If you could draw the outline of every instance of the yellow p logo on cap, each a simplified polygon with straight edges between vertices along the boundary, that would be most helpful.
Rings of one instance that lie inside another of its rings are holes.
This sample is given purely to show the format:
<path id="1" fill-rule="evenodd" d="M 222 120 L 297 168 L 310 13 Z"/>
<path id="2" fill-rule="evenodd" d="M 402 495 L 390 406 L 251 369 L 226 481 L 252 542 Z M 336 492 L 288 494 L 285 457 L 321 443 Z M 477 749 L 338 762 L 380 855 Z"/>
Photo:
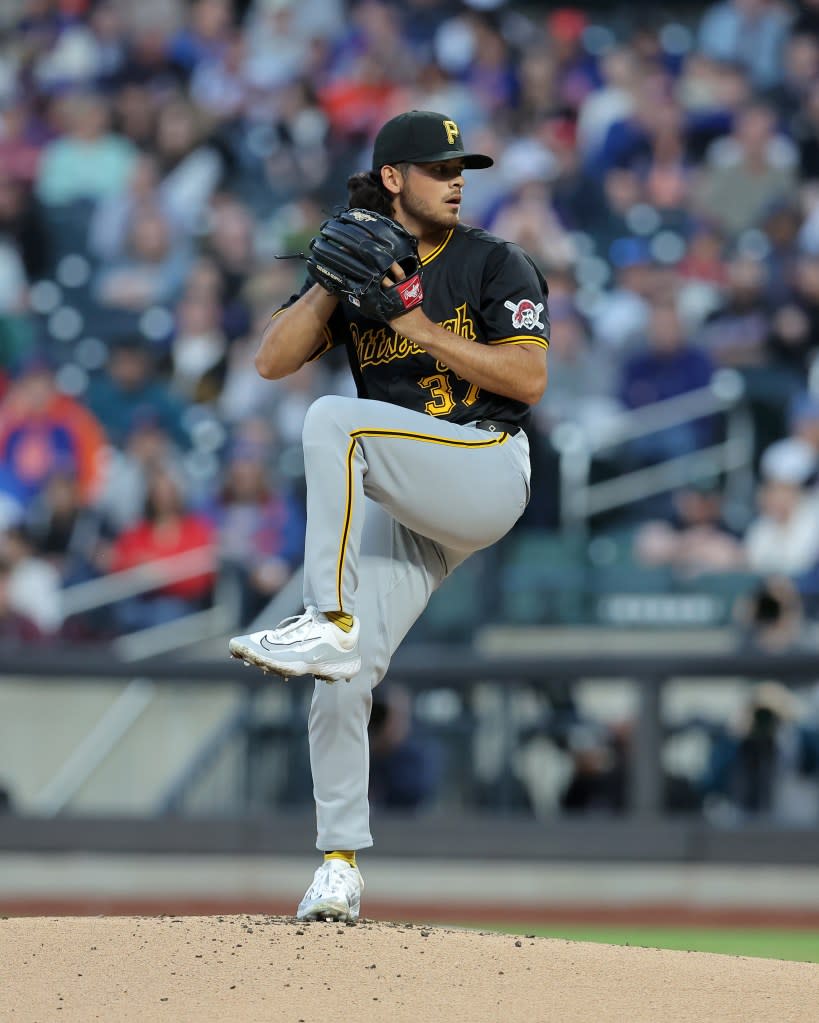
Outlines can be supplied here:
<path id="1" fill-rule="evenodd" d="M 443 125 L 447 138 L 448 145 L 453 145 L 458 137 L 459 135 L 459 129 L 456 123 L 451 120 L 444 120 Z"/>

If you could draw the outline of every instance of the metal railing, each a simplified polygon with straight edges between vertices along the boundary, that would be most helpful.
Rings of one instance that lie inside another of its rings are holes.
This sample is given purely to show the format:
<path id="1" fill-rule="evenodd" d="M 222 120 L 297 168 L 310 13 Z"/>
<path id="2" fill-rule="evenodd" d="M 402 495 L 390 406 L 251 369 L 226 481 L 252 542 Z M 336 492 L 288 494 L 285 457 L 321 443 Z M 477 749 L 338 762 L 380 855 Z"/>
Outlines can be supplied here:
<path id="1" fill-rule="evenodd" d="M 135 567 L 69 586 L 61 591 L 61 607 L 65 618 L 112 605 L 118 601 L 150 592 L 158 588 L 197 577 L 213 570 L 214 547 L 203 546 L 182 553 L 144 563 Z M 235 582 L 226 577 L 218 577 L 214 587 L 212 607 L 199 611 L 194 611 L 170 622 L 142 629 L 118 637 L 113 644 L 115 654 L 125 662 L 135 662 L 164 653 L 169 653 L 228 632 L 238 624 L 238 609 L 240 601 Z"/>
<path id="2" fill-rule="evenodd" d="M 171 556 L 150 561 L 126 570 L 111 573 L 102 577 L 75 584 L 64 589 L 61 596 L 63 613 L 66 617 L 107 606 L 123 599 L 151 591 L 161 586 L 194 578 L 212 571 L 214 559 L 214 547 L 203 546 Z"/>
<path id="3" fill-rule="evenodd" d="M 641 818 L 660 817 L 663 806 L 662 754 L 664 741 L 663 692 L 669 682 L 725 679 L 731 681 L 775 680 L 790 686 L 815 684 L 819 671 L 815 655 L 718 654 L 683 656 L 628 655 L 572 656 L 533 656 L 485 655 L 468 648 L 414 646 L 398 652 L 389 670 L 389 681 L 403 684 L 414 693 L 447 690 L 466 698 L 482 687 L 496 686 L 501 699 L 499 720 L 495 722 L 503 739 L 503 770 L 511 774 L 520 736 L 511 697 L 521 691 L 546 695 L 565 692 L 565 686 L 587 681 L 628 682 L 638 695 L 633 721 L 628 809 Z M 197 687 L 230 684 L 241 688 L 246 697 L 243 712 L 232 719 L 235 732 L 253 716 L 252 704 L 271 686 L 265 677 L 225 658 L 220 662 L 161 658 L 139 666 L 139 685 L 131 689 L 133 700 L 125 707 L 116 708 L 116 729 L 91 735 L 82 745 L 111 752 L 119 732 L 141 713 L 154 688 L 191 683 L 195 679 Z M 7 650 L 0 657 L 0 686 L 3 678 L 40 677 L 69 686 L 73 678 L 91 681 L 136 680 L 132 666 L 96 652 L 72 650 L 58 653 Z M 67 805 L 65 779 L 88 763 L 80 749 L 43 789 L 40 801 L 53 812 Z M 184 805 L 185 790 L 196 783 L 195 772 L 186 770 L 169 782 L 168 795 L 157 812 Z M 231 730 L 218 728 L 197 751 L 190 763 L 203 766 L 213 761 L 214 745 L 231 740 Z"/>
<path id="4" fill-rule="evenodd" d="M 561 523 L 563 527 L 584 530 L 593 515 L 625 506 L 636 501 L 673 490 L 685 483 L 719 473 L 724 474 L 726 502 L 736 505 L 746 501 L 752 487 L 753 473 L 754 433 L 749 413 L 745 405 L 743 380 L 734 370 L 719 370 L 709 386 L 628 412 L 624 412 L 606 421 L 604 432 L 596 436 L 576 423 L 564 422 L 553 431 L 552 440 L 558 452 L 561 489 Z M 650 466 L 623 473 L 615 478 L 592 483 L 590 479 L 593 459 L 606 450 L 714 415 L 723 415 L 725 419 L 724 440 L 707 448 L 674 457 Z"/>

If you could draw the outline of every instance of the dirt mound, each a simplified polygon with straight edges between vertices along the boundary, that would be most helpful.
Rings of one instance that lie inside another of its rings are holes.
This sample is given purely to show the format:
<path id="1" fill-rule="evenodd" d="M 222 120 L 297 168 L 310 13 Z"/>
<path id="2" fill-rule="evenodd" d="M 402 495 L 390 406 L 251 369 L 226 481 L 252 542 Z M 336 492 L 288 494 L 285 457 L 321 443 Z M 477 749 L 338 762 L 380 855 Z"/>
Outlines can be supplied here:
<path id="1" fill-rule="evenodd" d="M 155 917 L 16 918 L 0 920 L 0 1019 L 5 1023 L 89 1023 L 93 1020 L 148 1023 L 315 1023 L 383 1020 L 392 1023 L 544 1023 L 663 1023 L 717 1021 L 721 1023 L 816 1023 L 819 1000 L 819 965 L 591 944 L 362 920 L 357 926 L 322 923 L 303 924 L 291 918 L 260 916 L 218 917 Z"/>

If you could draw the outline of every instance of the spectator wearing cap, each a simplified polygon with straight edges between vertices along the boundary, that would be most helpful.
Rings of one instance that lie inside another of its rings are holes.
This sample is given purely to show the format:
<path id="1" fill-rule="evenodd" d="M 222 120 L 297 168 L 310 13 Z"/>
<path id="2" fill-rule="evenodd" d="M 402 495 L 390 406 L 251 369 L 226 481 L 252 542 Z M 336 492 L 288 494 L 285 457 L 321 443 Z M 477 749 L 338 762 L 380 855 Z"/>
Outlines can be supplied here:
<path id="1" fill-rule="evenodd" d="M 761 479 L 757 492 L 758 516 L 749 525 L 742 540 L 747 566 L 750 570 L 764 575 L 777 574 L 795 576 L 808 570 L 819 560 L 819 498 L 814 487 L 818 465 L 816 452 L 806 441 L 796 438 L 787 438 L 771 445 L 764 451 L 760 464 Z"/>
<path id="2" fill-rule="evenodd" d="M 157 376 L 155 357 L 148 341 L 139 335 L 127 335 L 114 342 L 109 352 L 106 370 L 92 379 L 86 397 L 88 406 L 102 424 L 109 440 L 114 445 L 123 447 L 137 425 L 147 420 L 154 420 L 181 448 L 189 445 L 188 435 L 183 426 L 184 405 Z"/>

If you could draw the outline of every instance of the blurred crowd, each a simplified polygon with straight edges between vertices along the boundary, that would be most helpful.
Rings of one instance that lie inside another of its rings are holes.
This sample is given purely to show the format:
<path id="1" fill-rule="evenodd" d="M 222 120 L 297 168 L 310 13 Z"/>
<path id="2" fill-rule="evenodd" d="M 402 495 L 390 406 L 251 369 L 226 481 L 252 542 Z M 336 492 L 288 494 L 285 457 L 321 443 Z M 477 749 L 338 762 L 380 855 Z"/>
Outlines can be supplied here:
<path id="1" fill-rule="evenodd" d="M 595 713 L 577 688 L 555 680 L 538 692 L 513 697 L 509 727 L 515 735 L 515 751 L 511 758 L 487 755 L 492 731 L 499 728 L 496 708 L 480 707 L 480 699 L 462 700 L 452 691 L 432 690 L 414 698 L 402 684 L 388 680 L 376 689 L 369 727 L 371 751 L 370 800 L 379 809 L 425 812 L 452 805 L 480 809 L 506 810 L 543 818 L 559 813 L 621 815 L 634 809 L 637 771 L 644 769 L 635 758 L 636 721 L 629 712 Z M 660 737 L 662 750 L 658 779 L 659 809 L 666 814 L 700 814 L 715 825 L 728 827 L 753 819 L 775 823 L 815 827 L 819 817 L 819 685 L 791 689 L 772 680 L 736 688 L 720 709 L 695 702 L 693 712 L 681 706 L 664 720 Z M 292 801 L 288 778 L 277 798 Z"/>
<path id="2" fill-rule="evenodd" d="M 302 560 L 304 517 L 300 435 L 305 409 L 322 392 L 351 393 L 347 366 L 332 353 L 283 382 L 264 382 L 251 363 L 263 323 L 304 279 L 297 256 L 326 214 L 345 202 L 347 175 L 368 165 L 373 136 L 385 119 L 411 107 L 444 111 L 458 122 L 470 146 L 495 156 L 494 168 L 467 176 L 463 218 L 522 245 L 541 265 L 551 288 L 550 388 L 532 417 L 536 483 L 523 526 L 553 532 L 561 526 L 555 431 L 566 422 L 596 437 L 621 413 L 709 387 L 721 369 L 741 382 L 752 432 L 754 488 L 744 505 L 726 507 L 722 476 L 628 510 L 635 562 L 684 574 L 747 572 L 793 595 L 800 615 L 811 617 L 819 587 L 819 361 L 819 0 L 733 0 L 681 6 L 675 17 L 621 6 L 599 10 L 488 0 L 139 0 L 7 0 L 0 11 L 0 636 L 25 642 L 34 637 L 103 638 L 163 623 L 208 606 L 223 579 L 235 582 L 247 621 L 281 588 Z M 695 452 L 722 440 L 726 424 L 714 414 L 622 444 L 604 471 L 618 473 Z M 157 587 L 75 615 L 64 590 L 159 560 L 175 566 Z"/>
<path id="3" fill-rule="evenodd" d="M 698 812 L 717 825 L 729 826 L 753 818 L 774 822 L 815 826 L 819 816 L 819 692 L 816 685 L 795 691 L 768 680 L 748 687 L 738 694 L 733 712 L 727 715 L 704 712 L 681 714 L 665 723 L 662 739 L 662 768 L 659 780 L 661 809 L 668 813 Z M 629 811 L 634 795 L 634 721 L 627 716 L 604 721 L 584 713 L 571 698 L 553 705 L 538 723 L 522 732 L 524 749 L 544 740 L 552 751 L 550 773 L 557 777 L 549 808 L 572 814 L 594 812 L 620 814 Z M 530 794 L 529 809 L 538 809 Z"/>

